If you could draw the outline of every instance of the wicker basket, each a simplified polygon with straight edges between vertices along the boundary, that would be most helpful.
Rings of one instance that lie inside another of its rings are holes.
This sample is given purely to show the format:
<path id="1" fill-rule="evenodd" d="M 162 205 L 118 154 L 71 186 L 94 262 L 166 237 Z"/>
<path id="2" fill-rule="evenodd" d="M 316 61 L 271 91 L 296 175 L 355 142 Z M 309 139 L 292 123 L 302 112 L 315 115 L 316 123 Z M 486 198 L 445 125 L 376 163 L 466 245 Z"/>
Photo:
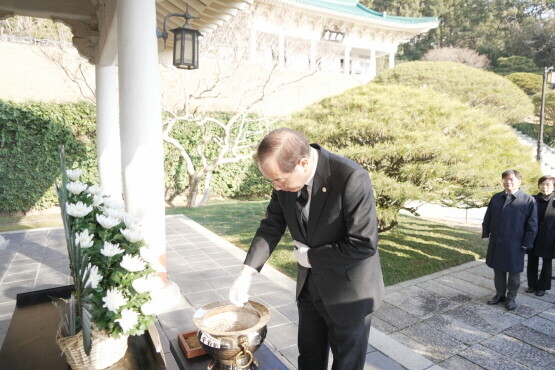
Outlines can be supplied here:
<path id="1" fill-rule="evenodd" d="M 104 369 L 118 362 L 125 354 L 127 350 L 127 343 L 128 335 L 122 335 L 117 339 L 108 335 L 104 331 L 93 330 L 92 335 L 92 346 L 90 355 L 86 354 L 83 347 L 83 338 L 82 331 L 72 336 L 65 337 L 61 337 L 61 326 L 58 326 L 56 340 L 59 347 L 66 356 L 66 360 L 70 367 L 75 370 L 79 369 L 94 370 Z"/>

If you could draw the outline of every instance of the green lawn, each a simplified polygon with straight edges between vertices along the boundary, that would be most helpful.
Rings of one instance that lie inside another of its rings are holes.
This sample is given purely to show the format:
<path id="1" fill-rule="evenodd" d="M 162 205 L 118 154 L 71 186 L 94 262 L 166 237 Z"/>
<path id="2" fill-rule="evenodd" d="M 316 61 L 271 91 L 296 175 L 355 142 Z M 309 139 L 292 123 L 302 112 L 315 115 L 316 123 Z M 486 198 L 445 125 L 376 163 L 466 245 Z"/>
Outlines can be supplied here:
<path id="1" fill-rule="evenodd" d="M 391 231 L 380 234 L 379 244 L 385 283 L 389 285 L 415 278 L 480 258 L 485 256 L 486 246 L 477 233 L 400 214 L 400 225 Z M 238 202 L 227 201 L 212 203 L 205 207 L 192 209 L 180 208 L 167 209 L 167 214 L 184 214 L 244 250 L 248 249 L 252 237 L 264 214 L 267 201 L 244 201 Z M 292 241 L 287 231 L 283 239 L 270 258 L 270 263 L 279 270 L 293 278 L 296 274 L 296 263 L 292 253 Z"/>
<path id="2" fill-rule="evenodd" d="M 379 244 L 385 283 L 389 285 L 415 278 L 480 258 L 485 256 L 486 245 L 477 233 L 405 215 L 399 215 L 400 225 L 391 231 L 380 234 Z M 215 201 L 204 207 L 192 209 L 180 208 L 167 208 L 167 214 L 184 214 L 244 250 L 248 249 L 252 237 L 264 214 L 267 201 Z M 62 227 L 59 214 L 51 213 L 44 215 L 32 215 L 20 216 L 0 215 L 0 232 L 45 227 Z M 270 264 L 294 279 L 296 275 L 296 262 L 292 253 L 292 241 L 287 231 L 270 259 Z"/>

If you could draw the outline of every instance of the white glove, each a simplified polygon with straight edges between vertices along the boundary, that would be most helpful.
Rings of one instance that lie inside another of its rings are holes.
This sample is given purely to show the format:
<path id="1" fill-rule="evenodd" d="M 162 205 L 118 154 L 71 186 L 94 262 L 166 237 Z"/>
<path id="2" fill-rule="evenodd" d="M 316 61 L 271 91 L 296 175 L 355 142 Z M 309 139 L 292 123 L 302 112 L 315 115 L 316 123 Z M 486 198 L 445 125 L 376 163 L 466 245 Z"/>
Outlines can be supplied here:
<path id="1" fill-rule="evenodd" d="M 248 300 L 249 296 L 248 292 L 252 284 L 253 277 L 259 272 L 248 265 L 244 265 L 240 275 L 235 281 L 232 286 L 229 292 L 229 299 L 231 303 L 238 307 L 243 307 Z"/>
<path id="2" fill-rule="evenodd" d="M 308 251 L 310 248 L 304 244 L 298 241 L 294 240 L 294 244 L 295 246 L 294 250 L 294 254 L 297 260 L 300 265 L 306 268 L 310 268 L 312 267 L 308 259 Z"/>

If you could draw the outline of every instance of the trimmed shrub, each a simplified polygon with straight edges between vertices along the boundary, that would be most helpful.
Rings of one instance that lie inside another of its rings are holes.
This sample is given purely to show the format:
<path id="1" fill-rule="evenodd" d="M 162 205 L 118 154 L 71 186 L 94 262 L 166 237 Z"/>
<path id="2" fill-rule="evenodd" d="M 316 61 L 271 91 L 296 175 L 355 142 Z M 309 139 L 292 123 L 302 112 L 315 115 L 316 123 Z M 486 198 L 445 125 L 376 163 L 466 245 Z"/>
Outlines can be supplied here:
<path id="1" fill-rule="evenodd" d="M 519 122 L 533 113 L 533 107 L 531 101 L 522 90 L 506 79 L 493 73 L 452 62 L 424 62 L 420 61 L 401 64 L 392 69 L 378 76 L 374 81 L 375 83 L 386 84 L 396 83 L 402 85 L 416 87 L 419 91 L 432 90 L 446 95 L 461 102 L 470 107 L 476 108 L 491 116 L 496 117 L 499 122 L 510 123 Z"/>
<path id="2" fill-rule="evenodd" d="M 533 59 L 521 56 L 511 56 L 509 57 L 501 57 L 497 59 L 497 64 L 493 71 L 498 74 L 505 75 L 517 72 L 537 73 L 541 70 L 537 67 L 534 62 Z"/>
<path id="3" fill-rule="evenodd" d="M 545 94 L 544 117 L 546 123 L 555 124 L 555 90 L 546 90 Z M 535 108 L 535 112 L 539 118 L 541 107 L 541 92 L 536 94 L 532 98 L 533 103 Z"/>
<path id="4" fill-rule="evenodd" d="M 515 84 L 521 89 L 528 95 L 531 96 L 538 93 L 541 93 L 542 85 L 542 76 L 537 74 L 524 72 L 519 72 L 506 75 L 505 77 Z"/>
<path id="5" fill-rule="evenodd" d="M 533 159 L 529 149 L 521 145 L 512 129 L 480 111 L 428 89 L 371 83 L 332 98 L 325 99 L 293 115 L 284 125 L 303 131 L 313 142 L 321 144 L 327 149 L 352 159 L 368 170 L 372 178 L 377 204 L 381 231 L 396 225 L 398 212 L 410 200 L 432 201 L 463 207 L 476 207 L 485 205 L 493 193 L 501 190 L 500 174 L 509 167 L 521 170 L 525 179 L 536 179 L 540 173 L 539 166 Z"/>
<path id="6" fill-rule="evenodd" d="M 424 61 L 445 61 L 462 63 L 471 67 L 480 68 L 485 68 L 489 66 L 490 62 L 487 56 L 479 54 L 477 51 L 466 48 L 445 47 L 445 48 L 432 49 L 427 52 L 422 59 Z"/>

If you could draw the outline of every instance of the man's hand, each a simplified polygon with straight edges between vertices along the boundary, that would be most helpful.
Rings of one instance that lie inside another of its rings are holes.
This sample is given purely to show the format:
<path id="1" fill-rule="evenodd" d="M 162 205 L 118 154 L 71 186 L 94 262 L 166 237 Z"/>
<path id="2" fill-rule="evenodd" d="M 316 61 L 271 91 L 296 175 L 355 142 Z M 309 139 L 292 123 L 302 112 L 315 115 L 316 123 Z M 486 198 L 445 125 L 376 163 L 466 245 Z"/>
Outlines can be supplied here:
<path id="1" fill-rule="evenodd" d="M 294 243 L 295 247 L 294 250 L 294 254 L 297 260 L 300 265 L 306 268 L 310 268 L 312 267 L 308 259 L 308 253 L 309 247 L 300 242 L 295 240 Z"/>
<path id="2" fill-rule="evenodd" d="M 240 275 L 235 281 L 232 286 L 229 292 L 229 298 L 230 302 L 236 306 L 241 307 L 248 301 L 249 297 L 248 292 L 251 286 L 253 278 L 259 273 L 250 266 L 244 265 Z"/>

